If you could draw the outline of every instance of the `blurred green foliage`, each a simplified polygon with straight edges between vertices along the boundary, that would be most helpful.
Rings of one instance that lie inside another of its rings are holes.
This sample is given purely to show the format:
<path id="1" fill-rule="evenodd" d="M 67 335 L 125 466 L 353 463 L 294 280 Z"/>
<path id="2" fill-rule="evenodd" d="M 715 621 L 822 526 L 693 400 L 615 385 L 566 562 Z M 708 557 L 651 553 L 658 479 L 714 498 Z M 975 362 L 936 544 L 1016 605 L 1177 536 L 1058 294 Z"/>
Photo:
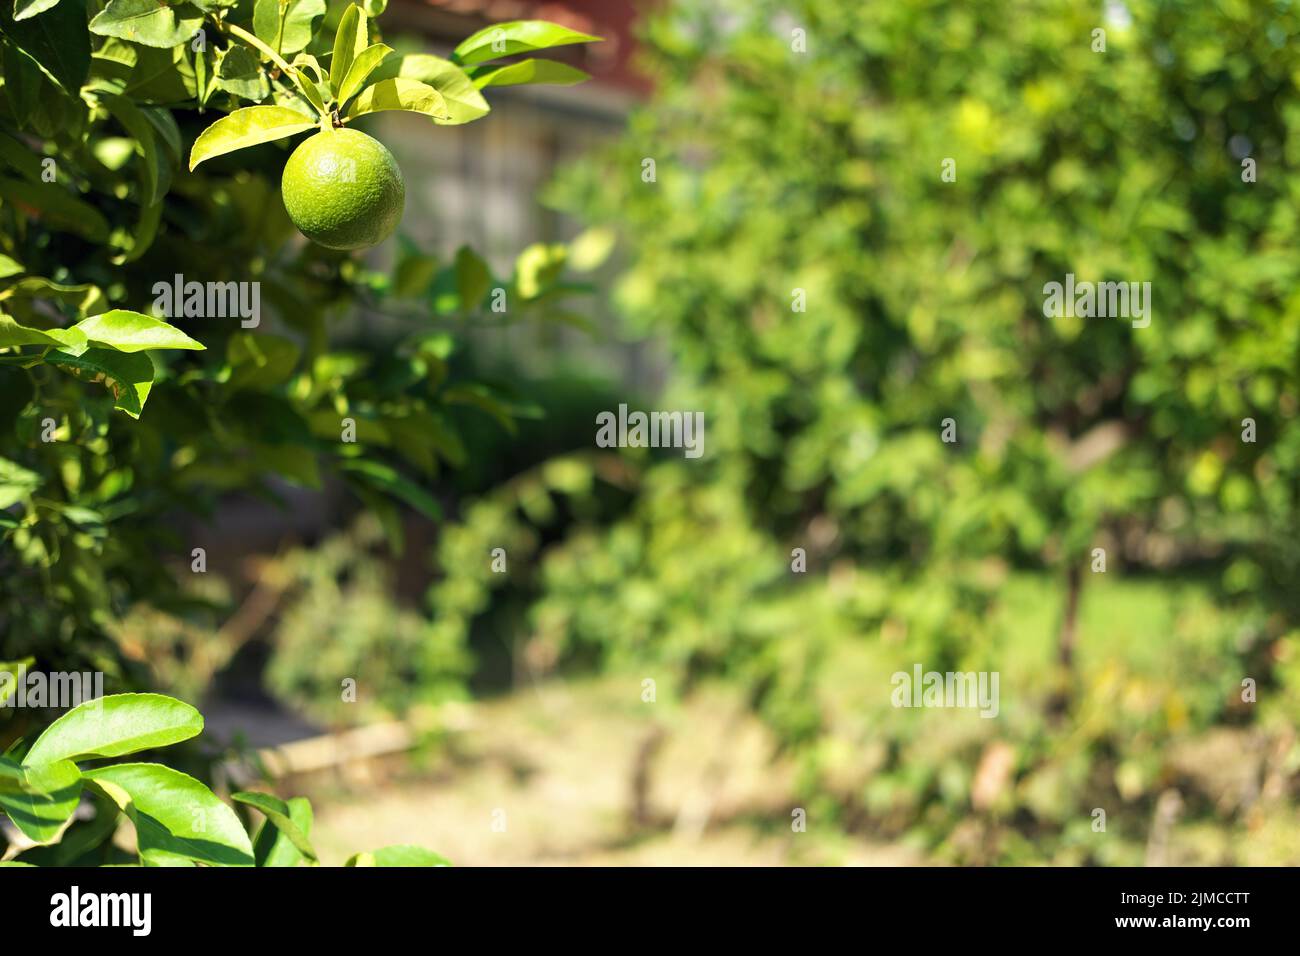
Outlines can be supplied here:
<path id="1" fill-rule="evenodd" d="M 627 507 L 555 528 L 511 488 L 480 503 L 440 547 L 445 580 L 431 593 L 438 626 L 466 634 L 494 587 L 532 609 L 528 660 L 595 664 L 659 682 L 661 700 L 714 673 L 740 680 L 785 743 L 804 759 L 809 804 L 849 825 L 918 836 L 938 857 L 964 862 L 1141 863 L 1161 793 L 1179 790 L 1188 834 L 1184 862 L 1296 862 L 1294 794 L 1300 757 L 1296 557 L 1300 329 L 1295 92 L 1300 14 L 1285 3 L 1132 3 L 1126 7 L 1043 2 L 755 2 L 672 3 L 645 26 L 646 63 L 658 86 L 615 149 L 564 179 L 555 197 L 594 224 L 617 228 L 629 263 L 616 297 L 632 332 L 664 342 L 675 372 L 654 407 L 705 412 L 706 457 L 627 449 L 635 496 Z M 919 662 L 928 670 L 997 670 L 1003 675 L 1001 716 L 891 708 L 889 675 Z M 1144 329 L 1118 318 L 1044 317 L 1044 284 L 1076 279 L 1152 283 L 1152 322 Z M 576 478 L 563 490 L 539 480 L 533 491 L 568 516 L 587 492 Z M 1244 784 L 1211 779 L 1225 738 Z M 509 578 L 493 582 L 487 555 L 496 546 L 511 553 Z M 611 473 L 586 464 L 592 488 L 613 487 Z M 1242 702 L 1242 679 L 1258 681 L 1259 704 Z M 1092 831 L 1094 807 L 1108 810 L 1107 832 Z M 1093 548 L 1106 549 L 1106 573 L 1093 573 Z M 807 572 L 792 571 L 793 549 L 806 550 Z M 939 438 L 945 418 L 956 422 L 956 443 Z M 1256 441 L 1242 441 L 1243 418 L 1255 420 Z M 1243 158 L 1257 162 L 1256 181 L 1243 179 Z M 942 180 L 944 159 L 955 159 L 956 181 Z M 1074 628 L 1072 653 L 1057 645 Z"/>
<path id="2" fill-rule="evenodd" d="M 422 614 L 394 602 L 392 576 L 381 558 L 382 530 L 372 515 L 360 518 L 348 532 L 337 534 L 310 548 L 296 548 L 278 559 L 268 573 L 278 578 L 288 596 L 280 610 L 271 657 L 266 670 L 267 688 L 298 711 L 330 724 L 361 723 L 462 695 L 467 662 L 464 646 L 439 637 Z"/>

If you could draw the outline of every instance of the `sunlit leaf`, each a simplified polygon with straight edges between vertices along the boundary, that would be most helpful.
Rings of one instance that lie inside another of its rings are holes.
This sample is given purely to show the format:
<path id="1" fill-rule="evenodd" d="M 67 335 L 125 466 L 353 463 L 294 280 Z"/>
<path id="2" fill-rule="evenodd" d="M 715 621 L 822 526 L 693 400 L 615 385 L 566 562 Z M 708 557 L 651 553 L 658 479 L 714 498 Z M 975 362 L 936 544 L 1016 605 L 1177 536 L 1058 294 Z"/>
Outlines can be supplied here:
<path id="1" fill-rule="evenodd" d="M 314 128 L 317 124 L 300 113 L 282 106 L 252 106 L 239 109 L 218 120 L 202 132 L 196 140 L 190 154 L 189 167 L 192 170 L 205 160 L 243 148 L 280 139 Z"/>
<path id="2" fill-rule="evenodd" d="M 282 56 L 292 54 L 306 48 L 326 11 L 326 0 L 256 0 L 253 9 L 253 25 L 255 35 Z"/>
<path id="3" fill-rule="evenodd" d="M 254 860 L 251 843 L 236 813 L 196 779 L 166 766 L 152 763 L 127 763 L 86 771 L 84 779 L 100 788 L 135 824 L 140 858 L 147 865 L 172 865 L 190 861 L 219 866 L 253 866 Z"/>
<path id="4" fill-rule="evenodd" d="M 158 694 L 123 694 L 104 697 L 82 703 L 53 722 L 37 739 L 24 758 L 24 763 L 30 765 L 91 757 L 115 757 L 173 744 L 195 736 L 203 730 L 203 718 L 195 708 L 181 701 Z"/>
<path id="5" fill-rule="evenodd" d="M 392 56 L 385 59 L 370 76 L 370 82 L 398 78 L 414 80 L 427 84 L 442 93 L 448 114 L 444 117 L 434 117 L 434 122 L 443 125 L 458 125 L 470 122 L 488 114 L 490 107 L 468 74 L 458 65 L 440 57 L 428 54 L 409 54 L 402 56 Z"/>
<path id="6" fill-rule="evenodd" d="M 453 60 L 468 65 L 520 53 L 566 45 L 598 41 L 602 38 L 572 30 L 554 23 L 538 20 L 525 20 L 501 23 L 486 27 L 461 42 L 453 52 Z"/>
<path id="7" fill-rule="evenodd" d="M 238 792 L 231 794 L 231 799 L 252 807 L 262 813 L 273 826 L 282 833 L 305 858 L 313 862 L 318 862 L 316 853 L 307 836 L 295 821 L 291 819 L 292 813 L 291 808 L 283 801 L 269 794 L 253 792 Z"/>
<path id="8" fill-rule="evenodd" d="M 337 96 L 340 105 L 346 105 L 350 99 L 360 91 L 372 73 L 392 52 L 391 48 L 383 44 L 375 44 L 362 51 L 351 64 L 344 79 L 339 86 Z"/>
<path id="9" fill-rule="evenodd" d="M 440 93 L 432 87 L 414 80 L 404 79 L 385 79 L 365 88 L 352 102 L 345 114 L 349 119 L 370 113 L 388 110 L 402 110 L 420 113 L 436 118 L 445 118 L 449 116 L 445 101 Z"/>
<path id="10" fill-rule="evenodd" d="M 174 6 L 160 3 L 156 0 L 109 0 L 108 4 L 89 23 L 90 32 L 103 36 L 116 37 L 149 47 L 168 48 L 188 42 L 202 25 L 203 15 L 195 6 L 182 3 Z"/>
<path id="11" fill-rule="evenodd" d="M 554 60 L 531 58 L 505 65 L 481 67 L 473 71 L 472 78 L 475 86 L 481 89 L 490 86 L 507 86 L 537 84 L 570 85 L 582 82 L 590 78 L 589 73 Z"/>
<path id="12" fill-rule="evenodd" d="M 113 349 L 94 348 L 77 355 L 59 349 L 46 354 L 46 362 L 62 369 L 85 381 L 104 384 L 114 397 L 114 407 L 135 418 L 140 416 L 153 384 L 156 369 L 146 353 L 124 353 Z"/>
<path id="13" fill-rule="evenodd" d="M 73 327 L 92 342 L 108 346 L 122 352 L 137 352 L 152 349 L 170 349 L 203 350 L 204 346 L 167 322 L 140 313 L 118 309 L 85 319 Z"/>
<path id="14" fill-rule="evenodd" d="M 76 765 L 66 759 L 33 766 L 25 763 L 21 769 L 23 786 L 20 793 L 0 787 L 0 806 L 14 824 L 30 839 L 39 844 L 46 844 L 54 841 L 75 810 L 82 790 L 82 777 Z"/>

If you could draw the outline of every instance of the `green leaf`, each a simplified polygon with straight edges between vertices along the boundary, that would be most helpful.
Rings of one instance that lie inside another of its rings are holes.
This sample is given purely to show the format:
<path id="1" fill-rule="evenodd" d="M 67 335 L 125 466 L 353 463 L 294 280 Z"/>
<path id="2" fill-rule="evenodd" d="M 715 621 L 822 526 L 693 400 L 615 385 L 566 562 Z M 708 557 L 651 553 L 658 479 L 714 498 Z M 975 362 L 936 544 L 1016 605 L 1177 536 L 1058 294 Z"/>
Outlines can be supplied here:
<path id="1" fill-rule="evenodd" d="M 404 517 L 396 504 L 381 494 L 359 484 L 354 484 L 352 488 L 367 512 L 375 517 L 379 522 L 384 534 L 388 548 L 394 556 L 401 556 L 404 551 Z"/>
<path id="2" fill-rule="evenodd" d="M 350 4 L 343 12 L 336 31 L 330 68 L 330 89 L 337 96 L 344 80 L 355 59 L 368 46 L 368 26 L 366 14 L 356 4 Z"/>
<path id="3" fill-rule="evenodd" d="M 84 778 L 102 790 L 135 824 L 140 859 L 144 864 L 158 866 L 183 864 L 192 861 L 219 866 L 254 866 L 253 852 L 248 836 L 234 811 L 198 780 L 163 765 L 148 763 L 128 763 L 86 771 Z"/>
<path id="4" fill-rule="evenodd" d="M 13 121 L 19 129 L 27 129 L 38 107 L 43 87 L 58 90 L 58 85 L 43 72 L 29 55 L 15 49 L 3 57 L 4 92 Z"/>
<path id="5" fill-rule="evenodd" d="M 78 355 L 62 350 L 50 352 L 46 356 L 47 363 L 63 369 L 78 378 L 94 383 L 102 382 L 114 396 L 114 407 L 135 418 L 139 418 L 153 384 L 155 368 L 147 353 L 124 353 L 111 349 L 95 348 Z"/>
<path id="6" fill-rule="evenodd" d="M 60 0 L 14 0 L 14 20 L 19 21 L 31 18 L 57 5 Z"/>
<path id="7" fill-rule="evenodd" d="M 164 206 L 163 201 L 150 206 L 142 207 L 138 221 L 123 252 L 116 256 L 112 260 L 115 265 L 121 265 L 134 261 L 144 254 L 152 244 L 157 232 Z"/>
<path id="8" fill-rule="evenodd" d="M 492 279 L 488 265 L 470 246 L 463 246 L 458 249 L 454 264 L 457 291 L 462 309 L 466 311 L 475 309 L 481 304 L 491 285 Z"/>
<path id="9" fill-rule="evenodd" d="M 47 509 L 61 514 L 71 522 L 83 526 L 104 525 L 104 518 L 101 513 L 92 509 L 76 505 L 72 505 L 59 502 L 50 502 L 43 505 Z"/>
<path id="10" fill-rule="evenodd" d="M 162 144 L 175 163 L 180 164 L 182 149 L 181 134 L 177 123 L 170 110 L 156 107 L 142 107 L 141 112 L 154 127 Z"/>
<path id="11" fill-rule="evenodd" d="M 95 816 L 88 820 L 75 820 L 62 834 L 57 844 L 30 848 L 22 852 L 17 859 L 21 862 L 39 866 L 81 866 L 102 865 L 117 851 L 111 844 L 104 846 L 116 831 L 120 815 L 118 807 L 110 801 L 96 794 L 94 801 Z"/>
<path id="12" fill-rule="evenodd" d="M 441 505 L 427 491 L 384 463 L 368 460 L 346 460 L 339 463 L 342 471 L 365 484 L 392 497 L 400 499 L 431 520 L 439 520 L 442 515 Z"/>
<path id="13" fill-rule="evenodd" d="M 91 47 L 86 27 L 84 0 L 67 0 L 37 16 L 14 20 L 12 5 L 0 0 L 0 31 L 12 45 L 23 52 L 47 76 L 69 94 L 76 95 L 85 81 L 90 67 Z M 8 69 L 10 57 L 5 55 L 6 81 L 10 78 Z"/>
<path id="14" fill-rule="evenodd" d="M 155 0 L 109 0 L 108 5 L 89 22 L 90 32 L 102 36 L 115 37 L 150 47 L 168 48 L 187 43 L 202 26 L 203 18 L 201 11 L 188 4 L 179 4 L 174 7 Z"/>
<path id="15" fill-rule="evenodd" d="M 447 461 L 455 467 L 463 467 L 468 459 L 468 453 L 458 432 L 451 427 L 440 416 L 431 416 L 427 425 L 429 437 L 438 453 Z"/>
<path id="16" fill-rule="evenodd" d="M 88 340 L 128 353 L 157 349 L 205 350 L 204 346 L 167 322 L 133 311 L 118 309 L 84 319 L 72 328 L 82 332 Z"/>
<path id="17" fill-rule="evenodd" d="M 200 109 L 206 106 L 215 87 L 213 82 L 215 70 L 215 59 L 216 51 L 205 43 L 202 49 L 193 51 L 192 65 L 195 73 L 195 96 Z"/>
<path id="18" fill-rule="evenodd" d="M 294 867 L 303 859 L 303 855 L 285 833 L 268 820 L 258 831 L 253 843 L 256 865 L 260 867 Z M 288 818 L 305 837 L 310 837 L 313 821 L 313 813 L 309 801 L 301 796 L 287 800 Z"/>
<path id="19" fill-rule="evenodd" d="M 318 62 L 314 56 L 300 52 L 291 63 L 292 71 L 289 75 L 294 84 L 310 102 L 320 116 L 327 113 L 326 104 L 328 97 L 328 85 Z"/>
<path id="20" fill-rule="evenodd" d="M 276 140 L 315 128 L 317 124 L 300 113 L 282 106 L 253 106 L 239 109 L 220 119 L 204 130 L 196 140 L 190 154 L 189 167 L 192 170 L 207 159 L 247 147 Z"/>
<path id="21" fill-rule="evenodd" d="M 534 243 L 521 252 L 516 261 L 515 272 L 516 287 L 522 298 L 526 300 L 534 299 L 552 283 L 561 273 L 567 260 L 568 248 L 562 244 Z"/>
<path id="22" fill-rule="evenodd" d="M 363 90 L 355 99 L 345 113 L 349 119 L 370 113 L 388 110 L 403 110 L 421 113 L 436 118 L 445 118 L 449 116 L 445 101 L 440 93 L 432 87 L 418 81 L 406 79 L 386 79 L 377 82 Z"/>
<path id="23" fill-rule="evenodd" d="M 574 238 L 569 244 L 568 264 L 571 269 L 580 272 L 589 272 L 601 266 L 608 258 L 617 243 L 617 234 L 613 229 L 598 226 L 589 228 Z"/>
<path id="24" fill-rule="evenodd" d="M 270 90 L 269 82 L 258 57 L 247 46 L 233 45 L 220 52 L 219 50 L 215 84 L 219 88 L 238 97 L 260 103 L 269 94 Z"/>
<path id="25" fill-rule="evenodd" d="M 116 172 L 124 167 L 135 153 L 136 147 L 135 141 L 127 137 L 102 137 L 91 144 L 91 149 L 96 159 L 105 167 L 111 171 Z"/>
<path id="26" fill-rule="evenodd" d="M 19 275 L 24 272 L 24 268 L 20 263 L 6 255 L 0 254 L 0 279 L 10 278 L 15 275 Z"/>
<path id="27" fill-rule="evenodd" d="M 17 347 L 27 345 L 35 345 L 66 348 L 75 355 L 85 351 L 87 343 L 84 333 L 73 329 L 60 329 L 38 330 L 19 325 L 11 316 L 0 314 L 0 347 Z"/>
<path id="28" fill-rule="evenodd" d="M 197 77 L 187 55 L 188 45 L 184 44 L 168 49 L 138 46 L 117 38 L 107 38 L 95 53 L 92 62 L 91 80 L 86 84 L 93 89 L 119 93 L 128 96 L 138 103 L 156 103 L 169 104 L 186 100 L 197 95 Z"/>
<path id="29" fill-rule="evenodd" d="M 231 799 L 254 808 L 263 814 L 292 844 L 302 856 L 314 863 L 320 862 L 307 836 L 291 818 L 291 808 L 283 801 L 271 795 L 255 792 L 238 792 L 231 794 Z"/>
<path id="30" fill-rule="evenodd" d="M 409 54 L 386 59 L 371 75 L 371 81 L 401 78 L 422 82 L 438 90 L 443 96 L 448 112 L 447 118 L 434 117 L 434 121 L 441 125 L 461 125 L 477 119 L 487 114 L 491 108 L 467 73 L 452 61 L 428 54 Z"/>
<path id="31" fill-rule="evenodd" d="M 0 792 L 11 793 L 23 793 L 27 791 L 26 782 L 21 765 L 7 757 L 0 755 Z M 5 697 L 0 697 L 1 703 Z M 5 668 L 11 666 L 6 663 Z"/>
<path id="32" fill-rule="evenodd" d="M 28 497 L 45 482 L 35 471 L 29 471 L 5 458 L 0 458 L 0 510 L 3 510 Z M 0 695 L 0 704 L 4 703 L 4 695 Z"/>
<path id="33" fill-rule="evenodd" d="M 277 106 L 294 112 L 310 124 L 312 128 L 319 128 L 320 114 L 300 93 L 273 86 L 271 92 L 272 99 Z"/>
<path id="34" fill-rule="evenodd" d="M 547 21 L 527 20 L 508 22 L 489 26 L 470 36 L 455 48 L 451 58 L 465 66 L 515 54 L 565 45 L 598 41 L 602 38 L 578 32 Z"/>
<path id="35" fill-rule="evenodd" d="M 413 249 L 403 249 L 402 256 L 395 265 L 391 281 L 390 294 L 400 298 L 410 298 L 422 296 L 428 289 L 439 270 L 439 263 L 436 258 Z"/>
<path id="36" fill-rule="evenodd" d="M 41 476 L 6 459 L 0 458 L 0 511 L 26 498 L 44 482 Z M 4 701 L 7 694 L 0 695 L 0 704 Z"/>
<path id="37" fill-rule="evenodd" d="M 15 825 L 30 839 L 39 844 L 47 844 L 54 841 L 75 810 L 82 790 L 82 776 L 75 764 L 67 760 L 60 760 L 35 766 L 26 764 L 21 768 L 23 793 L 0 789 L 0 805 Z"/>
<path id="38" fill-rule="evenodd" d="M 344 866 L 350 867 L 448 867 L 452 865 L 448 860 L 438 854 L 420 847 L 407 845 L 397 845 L 383 848 L 375 851 L 359 853 L 350 858 Z"/>
<path id="39" fill-rule="evenodd" d="M 253 333 L 240 331 L 231 335 L 227 345 L 227 360 L 233 369 L 228 385 L 233 392 L 242 389 L 267 391 L 284 382 L 293 374 L 301 354 L 301 347 L 290 339 L 266 333 Z"/>
<path id="40" fill-rule="evenodd" d="M 177 743 L 194 737 L 203 730 L 203 718 L 195 708 L 181 701 L 160 694 L 119 694 L 87 701 L 60 717 L 41 734 L 25 756 L 24 763 L 30 765 L 94 757 L 115 757 Z"/>
<path id="41" fill-rule="evenodd" d="M 126 130 L 135 141 L 142 155 L 141 181 L 144 198 L 141 205 L 149 206 L 161 201 L 170 186 L 172 170 L 165 148 L 161 143 L 155 127 L 142 110 L 127 97 L 114 94 L 99 95 L 99 101 Z"/>
<path id="42" fill-rule="evenodd" d="M 310 42 L 326 10 L 326 0 L 256 0 L 253 10 L 253 33 L 280 55 L 288 55 L 304 49 Z"/>
<path id="43" fill-rule="evenodd" d="M 275 444 L 257 443 L 250 447 L 251 454 L 249 462 L 255 470 L 273 474 L 285 480 L 303 487 L 318 489 L 322 487 L 316 453 L 309 447 L 293 444 Z"/>
<path id="44" fill-rule="evenodd" d="M 76 233 L 93 242 L 106 241 L 109 231 L 108 222 L 98 209 L 80 199 L 57 183 L 33 183 L 0 177 L 0 197 L 32 217 L 44 220 L 52 227 Z"/>
<path id="45" fill-rule="evenodd" d="M 75 284 L 59 283 L 42 276 L 27 276 L 0 291 L 0 299 L 8 300 L 11 307 L 32 300 L 42 303 L 55 303 L 83 312 L 94 311 L 106 301 L 99 287 L 89 283 Z"/>
<path id="46" fill-rule="evenodd" d="M 393 52 L 391 48 L 383 44 L 374 44 L 358 54 L 350 67 L 337 92 L 337 100 L 340 106 L 345 106 L 350 99 L 359 92 L 373 71 Z"/>
<path id="47" fill-rule="evenodd" d="M 13 168 L 29 181 L 36 182 L 41 181 L 42 167 L 42 156 L 28 146 L 7 135 L 0 135 L 0 159 Z"/>
<path id="48" fill-rule="evenodd" d="M 29 656 L 18 661 L 0 661 L 0 678 L 8 675 L 0 684 L 0 705 L 17 690 L 18 675 L 32 666 L 35 661 L 34 657 Z M 0 459 L 0 490 L 6 484 L 16 482 L 29 486 L 29 490 L 39 486 L 41 480 L 39 476 L 5 459 Z M 0 777 L 3 777 L 4 761 L 0 758 Z M 14 502 L 10 501 L 6 504 L 0 505 L 0 509 L 6 508 Z"/>
<path id="49" fill-rule="evenodd" d="M 446 388 L 442 393 L 443 401 L 448 404 L 461 404 L 476 407 L 495 418 L 507 432 L 513 434 L 518 430 L 514 418 L 520 415 L 521 409 L 512 407 L 495 396 L 485 385 L 478 383 L 467 383 Z"/>
<path id="50" fill-rule="evenodd" d="M 591 74 L 555 60 L 530 58 L 518 62 L 502 65 L 480 67 L 472 72 L 474 85 L 480 89 L 490 86 L 507 86 L 533 84 L 573 85 L 589 79 Z"/>

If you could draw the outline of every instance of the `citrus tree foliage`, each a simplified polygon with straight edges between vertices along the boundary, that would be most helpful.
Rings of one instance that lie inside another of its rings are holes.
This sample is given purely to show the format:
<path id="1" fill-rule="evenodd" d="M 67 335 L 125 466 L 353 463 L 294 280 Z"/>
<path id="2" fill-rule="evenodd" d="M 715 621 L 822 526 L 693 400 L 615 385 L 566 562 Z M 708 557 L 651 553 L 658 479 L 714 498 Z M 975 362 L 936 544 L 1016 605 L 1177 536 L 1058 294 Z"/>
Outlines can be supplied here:
<path id="1" fill-rule="evenodd" d="M 238 490 L 276 498 L 285 484 L 311 488 L 342 480 L 400 546 L 400 508 L 439 517 L 431 483 L 466 454 L 451 409 L 474 408 L 508 428 L 521 407 L 517 397 L 458 372 L 456 329 L 479 319 L 546 318 L 569 289 L 546 246 L 524 252 L 513 275 L 499 277 L 468 247 L 446 262 L 398 237 L 395 265 L 382 272 L 298 239 L 277 190 L 289 138 L 385 110 L 406 110 L 429 118 L 429 135 L 490 113 L 482 90 L 509 83 L 578 81 L 581 71 L 500 62 L 500 57 L 594 39 L 539 20 L 499 24 L 466 39 L 448 59 L 420 52 L 398 56 L 384 44 L 376 22 L 384 0 L 357 5 L 336 0 L 209 0 L 163 5 L 135 0 L 0 3 L 0 602 L 0 661 L 34 658 L 36 668 L 106 671 L 111 687 L 133 684 L 109 631 L 121 614 L 140 601 L 184 611 L 187 606 L 166 567 L 199 561 L 178 532 L 188 516 L 208 516 L 222 493 Z"/>
<path id="2" fill-rule="evenodd" d="M 237 804 L 252 809 L 264 821 L 252 835 L 244 820 L 199 780 L 163 764 L 146 762 L 98 763 L 91 769 L 78 766 L 84 760 L 100 761 L 164 747 L 196 737 L 204 728 L 200 712 L 177 699 L 155 694 L 120 694 L 85 702 L 61 716 L 27 747 L 11 748 L 0 760 L 0 809 L 33 845 L 0 866 L 81 866 L 134 864 L 152 866 L 291 866 L 320 863 L 310 840 L 313 813 L 306 798 L 281 799 L 262 792 L 237 792 L 231 796 Z M 416 847 L 398 846 L 354 855 L 347 866 L 445 866 L 446 859 Z M 124 851 L 112 841 L 123 818 L 131 820 L 136 842 L 135 854 Z M 91 797 L 92 816 L 72 820 L 84 792 Z"/>
<path id="3" fill-rule="evenodd" d="M 632 331 L 667 343 L 675 369 L 668 391 L 649 407 L 704 411 L 707 453 L 695 462 L 672 450 L 649 457 L 632 510 L 610 527 L 581 524 L 537 549 L 540 572 L 532 578 L 534 638 L 659 679 L 660 695 L 708 673 L 735 676 L 788 744 L 798 745 L 819 788 L 887 830 L 916 826 L 956 859 L 1023 859 L 1028 845 L 1069 860 L 1137 861 L 1157 786 L 1172 777 L 1169 741 L 1190 729 L 1255 719 L 1286 727 L 1300 710 L 1295 603 L 1300 313 L 1292 291 L 1300 275 L 1293 166 L 1296 12 L 1253 4 L 1134 3 L 1106 21 L 1098 4 L 1041 3 L 1022 16 L 1001 3 L 677 3 L 650 21 L 645 38 L 657 88 L 614 153 L 569 180 L 561 193 L 591 220 L 619 228 L 630 264 L 618 294 Z M 890 707 L 890 675 L 919 661 L 928 670 L 1002 671 L 1002 716 L 995 720 Z M 1045 315 L 1045 286 L 1070 274 L 1082 281 L 1150 282 L 1150 321 Z M 530 525 L 515 497 L 476 524 Z M 1111 807 L 1111 841 L 1086 841 L 1096 806 Z M 448 534 L 443 548 L 484 552 L 505 533 L 497 527 L 470 547 Z M 1101 649 L 1071 644 L 1081 624 L 1115 639 Z M 1270 689 L 1257 707 L 1241 702 L 1243 678 Z"/>

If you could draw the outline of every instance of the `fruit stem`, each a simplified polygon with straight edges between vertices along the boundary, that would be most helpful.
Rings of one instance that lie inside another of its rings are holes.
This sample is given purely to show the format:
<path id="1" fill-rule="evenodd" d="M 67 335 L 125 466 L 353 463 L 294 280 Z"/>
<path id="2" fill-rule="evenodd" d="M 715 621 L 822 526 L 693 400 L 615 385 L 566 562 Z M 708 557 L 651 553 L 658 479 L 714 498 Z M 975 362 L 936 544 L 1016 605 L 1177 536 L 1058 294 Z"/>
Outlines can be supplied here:
<path id="1" fill-rule="evenodd" d="M 217 25 L 223 30 L 256 48 L 285 73 L 292 75 L 298 72 L 291 66 L 270 47 L 253 34 L 235 24 L 222 21 Z"/>

